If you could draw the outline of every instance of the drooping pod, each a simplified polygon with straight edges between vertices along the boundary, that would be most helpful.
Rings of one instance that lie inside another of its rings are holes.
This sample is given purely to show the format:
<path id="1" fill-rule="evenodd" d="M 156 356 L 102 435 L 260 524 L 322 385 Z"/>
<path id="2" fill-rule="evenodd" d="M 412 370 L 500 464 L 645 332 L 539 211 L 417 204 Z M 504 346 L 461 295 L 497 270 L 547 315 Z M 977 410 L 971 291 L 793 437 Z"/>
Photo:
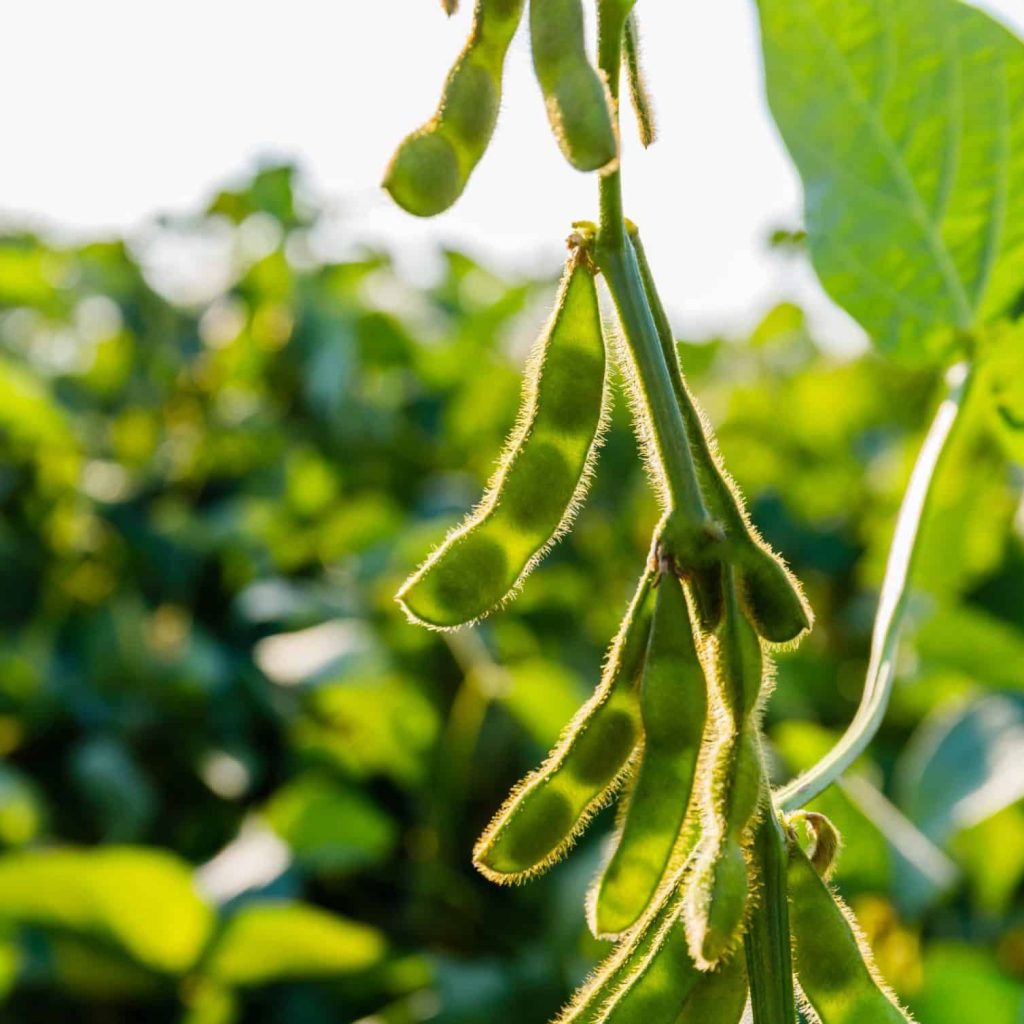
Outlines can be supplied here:
<path id="1" fill-rule="evenodd" d="M 661 885 L 686 816 L 707 718 L 707 687 L 682 584 L 669 569 L 660 580 L 641 686 L 640 705 L 644 739 L 638 768 L 615 849 L 599 881 L 591 905 L 592 928 L 597 935 L 607 937 L 621 934 L 637 922 Z"/>
<path id="2" fill-rule="evenodd" d="M 685 873 L 685 864 L 674 874 L 672 882 L 663 889 L 656 902 L 650 906 L 637 926 L 596 969 L 574 995 L 557 1019 L 555 1024 L 596 1024 L 605 1020 L 607 1011 L 625 992 L 643 978 L 653 959 L 665 945 L 678 918 L 679 902 L 676 886 Z M 681 973 L 676 983 L 681 1003 L 699 976 L 683 945 L 678 963 Z"/>
<path id="3" fill-rule="evenodd" d="M 636 225 L 629 223 L 629 232 L 678 403 L 683 416 L 704 498 L 713 517 L 725 530 L 730 561 L 739 569 L 741 598 L 750 621 L 764 639 L 773 644 L 791 643 L 812 626 L 813 617 L 799 585 L 782 561 L 765 543 L 750 520 L 739 491 L 722 464 L 710 426 L 699 409 L 683 378 L 673 333 L 656 287 Z"/>
<path id="4" fill-rule="evenodd" d="M 789 915 L 794 946 L 794 966 L 809 1018 L 825 1024 L 905 1024 L 913 1019 L 900 1006 L 880 978 L 871 953 L 850 912 L 822 879 L 795 839 L 789 840 L 787 877 L 790 905 Z"/>
<path id="5" fill-rule="evenodd" d="M 701 965 L 715 965 L 739 940 L 750 891 L 746 850 L 759 813 L 763 784 L 763 766 L 759 735 L 760 706 L 764 691 L 764 660 L 759 639 L 740 608 L 732 572 L 726 578 L 723 618 L 715 639 L 716 654 L 715 695 L 718 730 L 707 780 L 705 830 L 699 845 L 696 866 L 687 888 L 687 924 L 691 953 Z"/>
<path id="6" fill-rule="evenodd" d="M 534 69 L 544 97 L 549 120 L 557 141 L 566 159 L 580 171 L 592 171 L 606 168 L 618 158 L 618 142 L 606 86 L 598 71 L 592 66 L 586 53 L 582 1 L 578 0 L 530 0 L 530 30 Z"/>
<path id="7" fill-rule="evenodd" d="M 734 956 L 713 971 L 701 972 L 689 955 L 685 930 L 677 897 L 672 900 L 673 908 L 668 918 L 648 944 L 643 956 L 638 956 L 631 972 L 604 1005 L 596 1019 L 601 1024 L 739 1024 L 747 999 L 746 970 L 743 955 Z"/>
<path id="8" fill-rule="evenodd" d="M 657 133 L 653 105 L 641 62 L 639 30 L 636 12 L 632 11 L 626 21 L 623 38 L 623 51 L 630 95 L 637 122 L 641 144 L 646 148 L 654 143 Z"/>
<path id="9" fill-rule="evenodd" d="M 383 184 L 398 205 L 416 216 L 433 216 L 449 208 L 463 192 L 470 175 L 486 150 L 495 129 L 500 104 L 504 63 L 508 47 L 520 22 L 525 0 L 477 0 L 472 28 L 468 41 L 449 72 L 436 113 L 426 124 L 406 137 L 396 151 L 386 171 Z M 450 15 L 457 5 L 453 0 L 443 0 Z"/>
<path id="10" fill-rule="evenodd" d="M 602 679 L 591 699 L 580 709 L 543 765 L 516 788 L 476 845 L 473 862 L 488 878 L 500 882 L 518 882 L 540 872 L 562 857 L 592 815 L 613 795 L 641 738 L 640 710 L 637 683 L 643 668 L 651 622 L 650 597 L 651 575 L 645 572 L 609 653 Z"/>
<path id="11" fill-rule="evenodd" d="M 606 417 L 609 395 L 599 308 L 593 273 L 578 251 L 571 257 L 560 288 L 555 312 L 540 340 L 527 371 L 518 420 L 499 465 L 480 504 L 405 583 L 396 598 L 413 621 L 437 628 L 450 628 L 474 621 L 494 610 L 512 594 L 551 545 L 567 530 L 586 491 Z"/>

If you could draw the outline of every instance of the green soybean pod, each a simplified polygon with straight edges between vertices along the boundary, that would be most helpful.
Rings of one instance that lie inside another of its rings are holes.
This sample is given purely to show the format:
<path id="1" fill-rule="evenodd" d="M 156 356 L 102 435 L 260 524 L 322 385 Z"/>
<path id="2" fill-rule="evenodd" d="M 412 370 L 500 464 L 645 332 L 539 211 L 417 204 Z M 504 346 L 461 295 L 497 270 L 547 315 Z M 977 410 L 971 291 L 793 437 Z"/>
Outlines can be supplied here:
<path id="1" fill-rule="evenodd" d="M 594 276 L 578 253 L 570 259 L 553 315 L 534 352 L 526 375 L 519 416 L 499 465 L 480 504 L 403 585 L 396 598 L 412 620 L 434 628 L 453 628 L 479 619 L 507 601 L 551 545 L 567 531 L 587 489 L 606 420 L 609 401 L 604 347 Z"/>
<path id="2" fill-rule="evenodd" d="M 672 1024 L 738 1024 L 743 1018 L 748 996 L 748 984 L 745 957 L 738 951 L 715 970 L 703 974 L 683 1006 L 681 1013 Z"/>
<path id="3" fill-rule="evenodd" d="M 636 12 L 631 11 L 626 21 L 623 42 L 623 49 L 630 95 L 637 122 L 641 144 L 647 149 L 656 139 L 656 126 L 653 105 L 646 82 L 641 62 L 639 30 Z"/>
<path id="4" fill-rule="evenodd" d="M 651 901 L 662 882 L 689 806 L 707 715 L 707 687 L 702 664 L 698 654 L 682 583 L 669 571 L 660 579 L 647 656 L 642 678 L 640 703 L 644 737 L 639 768 L 613 853 L 598 884 L 591 905 L 592 928 L 597 936 L 617 936 L 633 926 Z"/>
<path id="5" fill-rule="evenodd" d="M 691 953 L 700 965 L 715 964 L 732 949 L 740 936 L 750 892 L 745 851 L 759 811 L 763 772 L 759 735 L 759 713 L 765 686 L 764 660 L 759 640 L 739 606 L 733 574 L 726 579 L 723 619 L 716 637 L 716 698 L 720 733 L 713 751 L 705 796 L 705 835 L 701 840 L 697 866 L 688 888 L 687 918 Z"/>
<path id="6" fill-rule="evenodd" d="M 476 845 L 473 862 L 486 877 L 498 882 L 517 882 L 537 874 L 562 857 L 596 810 L 603 806 L 618 787 L 642 735 L 637 684 L 646 653 L 651 620 L 650 602 L 651 574 L 644 573 L 608 657 L 599 687 L 566 728 L 560 741 L 543 764 L 514 790 Z"/>
<path id="7" fill-rule="evenodd" d="M 650 967 L 652 960 L 664 946 L 678 918 L 679 906 L 677 887 L 685 872 L 685 862 L 632 931 L 600 965 L 577 991 L 557 1019 L 556 1024 L 597 1024 L 605 1020 L 609 1009 L 622 994 L 640 982 Z M 696 985 L 699 975 L 686 954 L 685 947 L 675 946 L 681 955 L 678 960 L 683 975 L 679 984 L 685 997 L 691 983 Z"/>
<path id="8" fill-rule="evenodd" d="M 618 142 L 605 83 L 586 55 L 582 1 L 578 0 L 530 0 L 530 23 L 532 54 L 535 72 L 543 94 L 551 127 L 566 159 L 580 171 L 592 171 L 606 168 L 618 158 Z"/>
<path id="9" fill-rule="evenodd" d="M 731 559 L 740 571 L 741 594 L 751 622 L 764 639 L 775 644 L 792 643 L 813 624 L 813 616 L 796 579 L 761 537 L 748 516 L 740 491 L 723 465 L 710 424 L 698 407 L 684 379 L 672 330 L 657 290 L 636 225 L 629 223 L 630 235 L 678 403 L 684 419 L 703 494 L 712 514 L 725 530 Z"/>
<path id="10" fill-rule="evenodd" d="M 913 1019 L 898 1004 L 895 997 L 880 978 L 871 953 L 851 913 L 820 877 L 812 864 L 796 842 L 790 839 L 787 877 L 790 905 L 789 917 L 794 944 L 794 964 L 798 982 L 808 1009 L 821 1024 L 905 1024 Z"/>
<path id="11" fill-rule="evenodd" d="M 427 123 L 412 133 L 400 144 L 386 170 L 383 184 L 397 204 L 416 216 L 433 216 L 449 208 L 463 192 L 470 175 L 482 157 L 493 135 L 500 105 L 504 62 L 508 47 L 520 22 L 525 0 L 477 0 L 473 25 L 468 41 L 449 72 L 436 113 Z M 456 8 L 453 0 L 444 3 L 449 15 Z"/>

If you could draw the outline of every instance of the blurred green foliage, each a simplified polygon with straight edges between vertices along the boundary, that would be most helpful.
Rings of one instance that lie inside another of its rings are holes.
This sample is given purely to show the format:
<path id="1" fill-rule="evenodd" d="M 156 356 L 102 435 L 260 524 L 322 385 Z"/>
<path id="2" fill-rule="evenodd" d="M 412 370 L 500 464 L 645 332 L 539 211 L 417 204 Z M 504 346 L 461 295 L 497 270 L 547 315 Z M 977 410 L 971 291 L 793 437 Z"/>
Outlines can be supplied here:
<path id="1" fill-rule="evenodd" d="M 538 1023 L 547 1021 L 606 947 L 586 936 L 581 897 L 600 860 L 604 820 L 551 875 L 516 890 L 498 889 L 472 873 L 471 844 L 512 783 L 539 760 L 590 688 L 628 596 L 656 516 L 620 399 L 591 497 L 574 531 L 539 568 L 513 606 L 474 630 L 439 636 L 406 624 L 391 598 L 399 582 L 480 493 L 517 405 L 520 366 L 554 292 L 554 280 L 504 280 L 459 252 L 447 252 L 433 285 L 413 288 L 380 251 L 327 263 L 316 255 L 325 219 L 302 198 L 290 167 L 268 167 L 193 218 L 160 224 L 135 240 L 66 245 L 23 232 L 0 236 L 0 780 L 0 1022 L 186 1022 Z M 1016 1024 L 1024 1009 L 1024 551 L 1019 436 L 984 391 L 949 460 L 925 532 L 893 708 L 870 759 L 818 801 L 846 835 L 838 878 L 877 951 L 882 971 L 927 1024 L 961 1024 L 983 1007 L 987 1024 Z M 819 624 L 799 651 L 781 657 L 768 726 L 779 781 L 820 755 L 851 717 L 861 690 L 876 592 L 902 491 L 938 390 L 933 371 L 896 368 L 874 355 L 834 355 L 813 340 L 799 308 L 779 304 L 746 339 L 681 343 L 683 361 L 760 528 L 806 582 Z"/>

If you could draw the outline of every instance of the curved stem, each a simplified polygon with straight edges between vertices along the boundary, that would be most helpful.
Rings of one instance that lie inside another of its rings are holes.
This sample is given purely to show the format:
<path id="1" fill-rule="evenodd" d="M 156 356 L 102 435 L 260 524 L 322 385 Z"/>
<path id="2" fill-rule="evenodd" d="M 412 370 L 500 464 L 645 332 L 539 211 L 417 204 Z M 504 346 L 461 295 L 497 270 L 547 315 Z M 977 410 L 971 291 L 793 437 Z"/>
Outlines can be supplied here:
<path id="1" fill-rule="evenodd" d="M 871 651 L 864 692 L 857 712 L 846 732 L 833 749 L 813 767 L 778 792 L 775 799 L 783 811 L 793 811 L 806 804 L 842 775 L 870 744 L 883 720 L 891 693 L 894 678 L 896 650 L 905 613 L 908 584 L 912 574 L 922 522 L 927 512 L 937 474 L 948 451 L 968 395 L 972 378 L 968 363 L 958 363 L 947 372 L 947 395 L 938 408 L 916 461 L 899 513 L 885 572 L 872 638 Z"/>

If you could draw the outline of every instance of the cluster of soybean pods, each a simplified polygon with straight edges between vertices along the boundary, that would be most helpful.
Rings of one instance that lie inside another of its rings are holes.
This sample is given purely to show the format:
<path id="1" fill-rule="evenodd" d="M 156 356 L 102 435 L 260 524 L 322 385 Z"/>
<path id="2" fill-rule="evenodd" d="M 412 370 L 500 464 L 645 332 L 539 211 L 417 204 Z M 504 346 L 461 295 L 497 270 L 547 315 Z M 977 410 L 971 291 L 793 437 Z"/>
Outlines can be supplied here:
<path id="1" fill-rule="evenodd" d="M 482 501 L 403 585 L 397 598 L 412 620 L 444 630 L 475 622 L 510 601 L 549 546 L 568 530 L 588 488 L 609 410 L 611 366 L 618 366 L 632 397 L 635 425 L 664 514 L 634 595 L 608 654 L 602 678 L 545 762 L 516 787 L 476 845 L 473 862 L 487 877 L 501 883 L 522 882 L 564 857 L 595 812 L 621 794 L 616 833 L 586 904 L 592 933 L 618 943 L 557 1019 L 564 1024 L 738 1024 L 746 1010 L 756 964 L 743 940 L 765 907 L 767 890 L 752 852 L 757 826 L 775 812 L 764 766 L 760 720 L 771 685 L 771 648 L 794 643 L 811 626 L 811 615 L 797 583 L 752 527 L 737 489 L 722 466 L 712 435 L 684 381 L 676 348 L 637 230 L 622 218 L 618 186 L 618 68 L 624 65 L 645 145 L 654 138 L 651 109 L 640 71 L 633 0 L 599 0 L 600 70 L 587 57 L 582 0 L 529 0 L 529 28 L 536 75 L 558 144 L 574 168 L 600 173 L 603 224 L 576 223 L 554 311 L 528 362 L 518 418 Z M 839 841 L 821 815 L 797 814 L 782 823 L 792 968 L 804 1018 L 829 1024 L 882 1024 L 910 1020 L 880 980 L 852 917 L 826 882 Z M 497 119 L 506 52 L 522 17 L 526 0 L 477 0 L 470 37 L 449 74 L 435 116 L 401 143 L 385 176 L 385 186 L 401 206 L 415 215 L 431 216 L 454 204 L 491 139 Z M 603 328 L 596 279 L 603 275 L 622 321 L 623 337 Z M 671 408 L 659 407 L 650 367 L 663 371 Z M 798 825 L 807 833 L 809 850 L 798 840 Z"/>

